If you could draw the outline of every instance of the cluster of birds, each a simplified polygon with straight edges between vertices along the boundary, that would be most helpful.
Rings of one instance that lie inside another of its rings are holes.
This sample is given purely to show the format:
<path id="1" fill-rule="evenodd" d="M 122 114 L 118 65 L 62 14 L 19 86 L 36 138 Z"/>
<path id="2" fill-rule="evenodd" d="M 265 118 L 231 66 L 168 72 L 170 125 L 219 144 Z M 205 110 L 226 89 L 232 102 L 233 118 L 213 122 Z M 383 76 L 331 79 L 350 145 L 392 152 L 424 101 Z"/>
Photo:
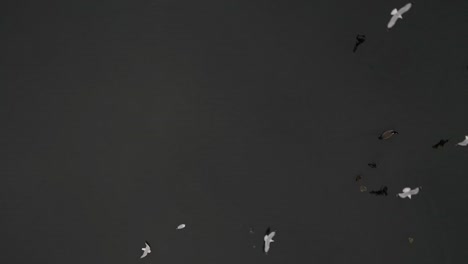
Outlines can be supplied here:
<path id="1" fill-rule="evenodd" d="M 142 248 L 143 253 L 140 258 L 145 258 L 150 252 L 151 254 L 151 247 L 148 241 L 145 241 L 145 246 L 146 247 Z M 181 224 L 179 225 L 178 225 L 176 229 L 179 230 L 183 229 L 187 226 L 185 224 Z"/>
<path id="2" fill-rule="evenodd" d="M 410 10 L 413 3 L 409 3 L 399 9 L 393 9 L 390 13 L 392 16 L 387 26 L 388 30 L 393 27 L 399 19 L 403 19 L 402 15 Z M 276 234 L 276 231 L 272 231 L 268 228 L 264 236 L 263 247 L 263 251 L 268 254 L 272 242 L 274 242 L 273 238 Z M 411 197 L 418 194 L 423 187 L 417 187 L 413 189 L 409 187 L 404 187 L 401 192 L 395 196 L 402 198 L 407 198 L 411 199 Z M 378 137 L 379 140 L 387 140 L 395 135 L 399 134 L 396 130 L 387 130 Z M 388 195 L 388 186 L 383 186 L 379 189 L 370 191 L 369 193 L 377 196 Z M 356 42 L 352 52 L 356 52 L 358 47 L 366 41 L 366 36 L 358 34 L 356 37 Z M 142 249 L 143 253 L 140 258 L 145 258 L 152 251 L 149 242 L 145 241 L 145 247 Z M 448 139 L 441 139 L 439 142 L 432 146 L 435 149 L 442 147 L 450 140 Z M 456 144 L 456 146 L 468 146 L 468 134 L 464 140 Z M 366 192 L 368 187 L 361 185 L 360 188 L 360 192 Z M 187 225 L 181 224 L 175 229 L 179 230 L 184 229 Z M 367 165 L 372 168 L 377 168 L 377 164 L 373 162 Z M 359 175 L 355 177 L 357 182 L 361 180 L 363 176 Z M 410 237 L 408 239 L 410 243 L 413 243 L 414 239 Z M 249 233 L 253 233 L 252 228 Z"/>
<path id="3" fill-rule="evenodd" d="M 410 10 L 412 6 L 412 3 L 409 3 L 404 6 L 398 10 L 396 8 L 392 10 L 390 14 L 392 15 L 392 16 L 387 26 L 388 29 L 392 28 L 396 23 L 398 19 L 403 19 L 402 15 Z M 352 52 L 356 52 L 359 45 L 360 46 L 366 40 L 366 36 L 358 34 L 356 37 L 356 41 L 355 45 Z"/>
<path id="4" fill-rule="evenodd" d="M 402 15 L 410 10 L 412 6 L 412 3 L 409 3 L 399 9 L 393 9 L 390 14 L 392 16 L 387 26 L 388 29 L 392 28 L 396 23 L 399 19 L 403 19 Z M 404 198 L 408 197 L 410 200 L 413 194 L 414 195 L 418 194 L 422 187 L 418 187 L 413 189 L 406 187 L 401 191 L 403 192 L 396 195 L 400 197 Z M 356 42 L 353 49 L 353 52 L 356 52 L 358 47 L 367 40 L 365 35 L 358 34 L 356 37 Z M 386 140 L 392 137 L 394 135 L 399 133 L 394 130 L 389 130 L 382 133 L 379 137 L 380 140 Z M 388 186 L 383 186 L 378 190 L 374 190 L 369 192 L 370 194 L 379 195 L 388 195 Z M 441 139 L 439 142 L 432 146 L 435 149 L 442 147 L 450 140 L 448 139 Z M 468 146 L 468 136 L 465 136 L 464 140 L 456 144 L 458 146 Z M 362 192 L 366 192 L 368 187 L 361 185 L 359 190 Z M 372 168 L 376 168 L 378 164 L 374 163 L 369 163 L 368 166 Z M 360 175 L 356 176 L 356 181 L 360 181 L 363 177 Z"/>
<path id="5" fill-rule="evenodd" d="M 411 197 L 418 194 L 423 187 L 417 187 L 413 189 L 409 187 L 402 188 L 402 192 L 397 194 L 396 196 L 402 198 L 407 198 L 411 199 Z M 390 139 L 393 135 L 400 134 L 394 130 L 387 130 L 381 134 L 378 138 L 380 140 L 386 140 Z M 375 190 L 368 192 L 378 196 L 383 195 L 388 196 L 388 186 L 382 186 L 379 190 Z M 442 147 L 449 142 L 449 139 L 442 139 L 431 147 L 437 149 Z M 464 147 L 468 146 L 468 135 L 465 135 L 465 139 L 462 141 L 454 145 L 456 146 L 460 146 Z M 367 164 L 371 168 L 377 168 L 377 163 L 373 162 Z M 361 184 L 360 189 L 361 192 L 367 192 L 367 187 Z M 363 179 L 361 175 L 357 175 L 355 179 L 357 183 L 358 182 Z M 408 240 L 411 245 L 414 241 L 414 238 L 410 237 L 409 236 Z"/>
<path id="6" fill-rule="evenodd" d="M 402 198 L 407 198 L 411 199 L 412 196 L 418 194 L 423 187 L 417 187 L 413 189 L 409 187 L 405 187 L 402 191 L 395 196 Z M 400 134 L 395 130 L 387 130 L 381 134 L 378 138 L 380 140 L 387 140 L 395 135 Z M 373 190 L 368 193 L 379 196 L 383 196 L 381 195 L 388 196 L 388 186 L 383 186 L 378 190 Z M 442 139 L 431 147 L 436 149 L 444 146 L 450 139 Z M 468 146 L 468 135 L 466 135 L 464 140 L 456 144 L 455 146 Z M 360 185 L 360 192 L 366 192 L 367 190 L 366 186 Z M 368 166 L 372 168 L 377 168 L 377 164 L 374 162 L 368 164 Z M 358 182 L 362 180 L 362 175 L 357 175 L 354 181 Z"/>
<path id="7" fill-rule="evenodd" d="M 276 231 L 271 231 L 271 230 L 269 227 L 266 231 L 264 238 L 263 249 L 267 255 L 270 249 L 270 244 L 275 241 L 273 239 L 273 238 L 276 234 Z M 140 258 L 144 258 L 149 254 L 151 253 L 151 247 L 148 241 L 145 241 L 145 247 L 141 249 L 143 252 Z M 183 229 L 187 226 L 185 224 L 181 224 L 175 229 L 179 230 Z M 250 233 L 252 234 L 254 233 L 252 229 L 250 229 Z"/>

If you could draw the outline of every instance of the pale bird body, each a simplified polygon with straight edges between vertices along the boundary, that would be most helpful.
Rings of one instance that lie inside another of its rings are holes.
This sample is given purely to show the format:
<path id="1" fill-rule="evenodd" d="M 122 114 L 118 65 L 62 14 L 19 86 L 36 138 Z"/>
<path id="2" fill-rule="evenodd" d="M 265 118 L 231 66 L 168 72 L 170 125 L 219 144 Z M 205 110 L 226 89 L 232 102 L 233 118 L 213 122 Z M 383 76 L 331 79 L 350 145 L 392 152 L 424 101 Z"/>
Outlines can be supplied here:
<path id="1" fill-rule="evenodd" d="M 270 249 L 270 243 L 274 242 L 273 237 L 275 236 L 276 232 L 274 231 L 264 236 L 264 249 L 265 253 L 269 253 L 268 252 Z"/>
<path id="2" fill-rule="evenodd" d="M 145 257 L 150 253 L 151 253 L 150 245 L 146 242 L 145 243 L 145 248 L 142 248 L 143 252 L 142 256 L 139 258 L 143 258 Z"/>
<path id="3" fill-rule="evenodd" d="M 403 17 L 402 15 L 408 11 L 409 11 L 413 4 L 409 3 L 407 4 L 398 10 L 396 8 L 391 11 L 392 18 L 390 20 L 387 26 L 389 29 L 393 27 L 397 21 L 399 19 L 403 19 Z"/>
<path id="4" fill-rule="evenodd" d="M 408 187 L 407 187 L 402 190 L 402 193 L 397 194 L 400 198 L 404 198 L 409 197 L 407 198 L 411 199 L 411 196 L 414 195 L 418 194 L 421 188 L 422 187 L 418 187 L 414 189 L 412 189 Z"/>
<path id="5" fill-rule="evenodd" d="M 468 144 L 468 136 L 465 136 L 465 139 L 462 141 L 456 144 L 459 146 L 467 146 Z"/>

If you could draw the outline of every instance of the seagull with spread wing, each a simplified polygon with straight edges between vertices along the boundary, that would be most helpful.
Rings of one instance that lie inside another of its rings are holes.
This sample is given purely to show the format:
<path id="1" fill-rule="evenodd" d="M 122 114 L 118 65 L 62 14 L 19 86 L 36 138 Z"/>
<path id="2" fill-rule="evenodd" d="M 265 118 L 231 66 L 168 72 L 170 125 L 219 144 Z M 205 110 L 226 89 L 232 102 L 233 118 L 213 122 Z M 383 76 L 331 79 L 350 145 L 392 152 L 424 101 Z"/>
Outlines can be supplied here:
<path id="1" fill-rule="evenodd" d="M 402 190 L 402 193 L 397 194 L 400 198 L 404 198 L 409 197 L 407 198 L 411 199 L 411 196 L 414 195 L 418 194 L 421 188 L 422 187 L 418 187 L 414 189 L 412 189 L 408 187 L 407 187 Z"/>
<path id="2" fill-rule="evenodd" d="M 392 18 L 390 20 L 387 26 L 389 29 L 393 27 L 398 19 L 403 19 L 402 15 L 408 11 L 409 11 L 412 6 L 412 3 L 409 3 L 407 4 L 398 10 L 396 8 L 391 11 Z"/>
<path id="3" fill-rule="evenodd" d="M 267 255 L 270 248 L 270 243 L 274 242 L 273 237 L 274 237 L 276 233 L 275 231 L 271 232 L 269 232 L 270 229 L 268 228 L 266 235 L 264 237 L 264 251 Z"/>
<path id="4" fill-rule="evenodd" d="M 142 256 L 139 258 L 143 258 L 146 257 L 150 252 L 151 254 L 150 244 L 149 246 L 148 242 L 145 241 L 145 248 L 142 248 L 143 252 Z"/>

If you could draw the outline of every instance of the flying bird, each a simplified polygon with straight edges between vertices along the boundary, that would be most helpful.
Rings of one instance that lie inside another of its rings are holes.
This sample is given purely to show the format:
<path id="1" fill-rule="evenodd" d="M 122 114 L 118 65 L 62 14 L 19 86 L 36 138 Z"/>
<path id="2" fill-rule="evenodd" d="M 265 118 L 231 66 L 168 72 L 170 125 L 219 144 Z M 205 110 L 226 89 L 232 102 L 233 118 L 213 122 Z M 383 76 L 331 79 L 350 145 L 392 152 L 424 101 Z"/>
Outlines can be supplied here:
<path id="1" fill-rule="evenodd" d="M 408 11 L 409 11 L 413 4 L 409 3 L 407 4 L 398 10 L 396 8 L 391 11 L 392 18 L 390 20 L 387 26 L 389 29 L 393 27 L 398 19 L 403 19 L 402 15 Z"/>
<path id="2" fill-rule="evenodd" d="M 367 187 L 363 185 L 361 186 L 360 187 L 360 192 L 366 192 L 367 191 Z"/>
<path id="3" fill-rule="evenodd" d="M 404 198 L 409 197 L 407 198 L 411 199 L 411 196 L 414 195 L 418 194 L 421 188 L 422 187 L 418 187 L 414 189 L 412 189 L 408 187 L 407 187 L 402 190 L 402 191 L 403 192 L 396 195 L 402 198 Z"/>
<path id="4" fill-rule="evenodd" d="M 362 178 L 362 176 L 361 175 L 357 175 L 355 178 L 355 180 L 356 182 L 361 180 Z"/>
<path id="5" fill-rule="evenodd" d="M 467 146 L 468 144 L 468 135 L 466 135 L 464 140 L 456 144 L 459 146 Z"/>
<path id="6" fill-rule="evenodd" d="M 386 140 L 392 137 L 393 135 L 398 134 L 400 134 L 397 131 L 393 130 L 388 130 L 384 132 L 377 138 L 381 140 Z"/>
<path id="7" fill-rule="evenodd" d="M 178 225 L 176 229 L 179 230 L 183 229 L 187 226 L 184 224 L 180 224 L 179 227 Z"/>
<path id="8" fill-rule="evenodd" d="M 375 163 L 370 163 L 367 165 L 371 168 L 376 168 L 377 166 L 377 164 Z"/>
<path id="9" fill-rule="evenodd" d="M 146 257 L 150 252 L 151 254 L 151 251 L 149 243 L 146 240 L 145 243 L 145 248 L 142 248 L 143 252 L 142 256 L 139 258 L 143 258 Z"/>
<path id="10" fill-rule="evenodd" d="M 450 140 L 446 139 L 448 140 L 441 139 L 438 143 L 432 146 L 432 148 L 436 149 L 440 147 L 442 147 Z"/>
<path id="11" fill-rule="evenodd" d="M 374 194 L 378 196 L 384 195 L 386 196 L 388 195 L 387 190 L 388 190 L 387 186 L 384 186 L 382 187 L 378 190 L 376 192 L 375 190 L 373 191 L 368 192 L 371 194 Z"/>
<path id="12" fill-rule="evenodd" d="M 270 228 L 268 228 L 265 236 L 264 237 L 264 251 L 267 255 L 270 249 L 270 243 L 274 242 L 273 237 L 274 237 L 276 233 L 275 231 L 271 232 L 270 233 Z"/>
<path id="13" fill-rule="evenodd" d="M 359 33 L 356 37 L 356 41 L 355 45 L 353 49 L 353 53 L 356 52 L 357 49 L 359 45 L 360 45 L 366 40 L 366 36 L 364 35 L 359 35 Z"/>

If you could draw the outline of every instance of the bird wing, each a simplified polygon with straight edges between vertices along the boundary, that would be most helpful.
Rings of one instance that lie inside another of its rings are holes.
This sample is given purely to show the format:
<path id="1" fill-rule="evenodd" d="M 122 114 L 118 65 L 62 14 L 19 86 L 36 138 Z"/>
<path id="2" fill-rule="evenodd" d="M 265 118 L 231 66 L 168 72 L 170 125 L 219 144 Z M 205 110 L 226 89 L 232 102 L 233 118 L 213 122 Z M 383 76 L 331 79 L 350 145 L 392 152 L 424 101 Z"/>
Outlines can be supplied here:
<path id="1" fill-rule="evenodd" d="M 415 195 L 419 193 L 419 188 L 420 187 L 416 188 L 410 191 L 410 193 L 411 195 Z"/>
<path id="2" fill-rule="evenodd" d="M 399 10 L 400 15 L 404 14 L 405 13 L 410 10 L 410 8 L 413 6 L 411 5 L 413 4 L 409 3 L 407 4 Z"/>
<path id="3" fill-rule="evenodd" d="M 145 250 L 140 258 L 142 258 L 146 257 L 148 253 L 147 253 Z"/>
<path id="4" fill-rule="evenodd" d="M 399 193 L 398 196 L 402 198 L 405 198 L 406 196 L 406 194 L 404 193 Z"/>
<path id="5" fill-rule="evenodd" d="M 273 239 L 274 235 L 275 237 L 276 232 L 274 231 L 270 233 L 268 237 L 269 237 L 270 240 Z"/>
<path id="6" fill-rule="evenodd" d="M 395 24 L 398 18 L 397 14 L 396 16 L 395 14 L 390 20 L 387 26 L 388 28 L 392 28 Z"/>

